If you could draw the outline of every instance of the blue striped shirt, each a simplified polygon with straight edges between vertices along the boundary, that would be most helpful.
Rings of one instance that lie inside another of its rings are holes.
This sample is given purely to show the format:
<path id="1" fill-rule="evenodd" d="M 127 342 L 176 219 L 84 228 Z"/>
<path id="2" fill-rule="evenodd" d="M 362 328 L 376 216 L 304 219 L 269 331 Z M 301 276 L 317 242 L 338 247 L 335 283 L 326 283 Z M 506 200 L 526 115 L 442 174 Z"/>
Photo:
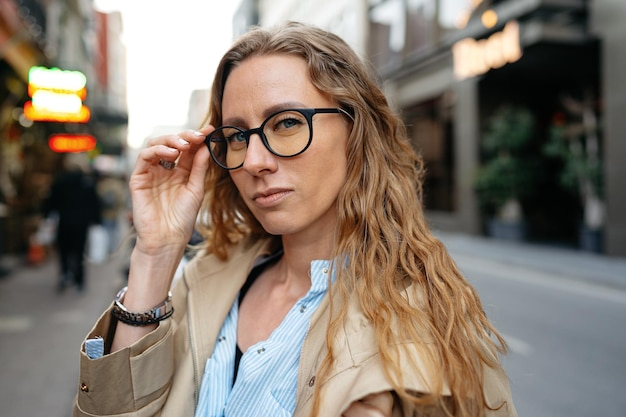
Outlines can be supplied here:
<path id="1" fill-rule="evenodd" d="M 207 361 L 202 379 L 200 395 L 195 417 L 209 417 L 270 416 L 274 417 L 291 416 L 295 410 L 298 370 L 302 344 L 308 330 L 310 318 L 321 302 L 327 290 L 330 261 L 311 261 L 311 287 L 306 295 L 296 302 L 278 327 L 273 331 L 268 339 L 257 343 L 244 352 L 239 365 L 236 381 L 233 386 L 239 301 L 235 300 L 227 317 L 222 326 L 212 355 Z"/>

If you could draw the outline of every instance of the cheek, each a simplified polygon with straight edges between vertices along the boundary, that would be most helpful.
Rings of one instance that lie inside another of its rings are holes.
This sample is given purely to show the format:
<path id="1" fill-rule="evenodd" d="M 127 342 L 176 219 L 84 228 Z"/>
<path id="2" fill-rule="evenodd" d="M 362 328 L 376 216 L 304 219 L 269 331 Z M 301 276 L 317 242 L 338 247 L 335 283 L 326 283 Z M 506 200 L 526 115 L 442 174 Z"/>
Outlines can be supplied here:
<path id="1" fill-rule="evenodd" d="M 230 178 L 237 190 L 240 195 L 244 195 L 243 194 L 242 190 L 244 189 L 243 183 L 244 185 L 244 180 L 245 176 L 241 174 L 243 174 L 243 170 L 242 169 L 238 169 L 233 171 L 229 171 Z"/>
<path id="2" fill-rule="evenodd" d="M 348 168 L 347 164 L 347 160 L 342 146 L 340 149 L 334 148 L 333 153 L 324 153 L 316 156 L 316 162 L 315 174 L 318 178 L 319 186 L 336 196 L 343 186 L 346 180 Z"/>

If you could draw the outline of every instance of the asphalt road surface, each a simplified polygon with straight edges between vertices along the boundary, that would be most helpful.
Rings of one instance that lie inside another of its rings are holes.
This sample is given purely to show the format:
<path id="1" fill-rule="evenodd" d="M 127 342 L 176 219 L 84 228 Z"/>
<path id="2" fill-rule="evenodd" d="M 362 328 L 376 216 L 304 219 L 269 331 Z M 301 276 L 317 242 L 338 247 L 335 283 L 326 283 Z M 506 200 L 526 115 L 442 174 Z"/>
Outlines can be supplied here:
<path id="1" fill-rule="evenodd" d="M 474 257 L 456 256 L 457 263 L 476 287 L 482 299 L 486 312 L 508 341 L 511 350 L 504 360 L 511 383 L 514 401 L 520 417 L 623 417 L 626 412 L 626 359 L 626 291 L 575 279 L 558 274 L 540 272 L 531 269 L 502 264 Z"/>

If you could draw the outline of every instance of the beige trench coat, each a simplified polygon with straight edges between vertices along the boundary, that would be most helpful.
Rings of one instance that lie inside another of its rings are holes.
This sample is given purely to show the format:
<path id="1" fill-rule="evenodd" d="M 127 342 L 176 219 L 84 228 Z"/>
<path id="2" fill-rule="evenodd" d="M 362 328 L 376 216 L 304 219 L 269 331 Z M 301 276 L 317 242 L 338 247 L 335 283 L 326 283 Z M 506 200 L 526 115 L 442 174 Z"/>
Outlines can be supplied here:
<path id="1" fill-rule="evenodd" d="M 162 417 L 193 417 L 205 364 L 212 351 L 221 326 L 256 259 L 260 256 L 269 254 L 267 242 L 260 242 L 252 246 L 234 248 L 229 262 L 224 263 L 211 256 L 197 256 L 185 268 L 183 276 L 173 288 L 174 317 L 160 323 L 158 328 L 131 346 L 96 360 L 90 360 L 81 349 L 79 387 L 72 416 Z M 372 393 L 386 391 L 391 389 L 382 369 L 374 342 L 373 328 L 361 313 L 356 301 L 352 300 L 343 334 L 337 340 L 338 360 L 329 378 L 322 383 L 321 417 L 339 416 L 352 402 Z M 310 328 L 303 345 L 298 381 L 296 410 L 294 416 L 309 417 L 313 403 L 313 393 L 317 384 L 316 371 L 326 352 L 325 336 L 329 302 L 327 296 L 311 319 Z M 505 404 L 498 411 L 487 413 L 491 417 L 516 417 L 507 378 L 503 371 L 485 368 L 485 389 L 490 405 Z M 404 383 L 409 390 L 428 392 L 428 383 L 413 371 L 404 374 Z M 106 338 L 109 331 L 110 308 L 100 318 L 87 337 L 101 336 Z M 401 404 L 394 404 L 394 416 L 406 415 Z M 435 412 L 434 416 L 444 416 L 443 412 Z"/>

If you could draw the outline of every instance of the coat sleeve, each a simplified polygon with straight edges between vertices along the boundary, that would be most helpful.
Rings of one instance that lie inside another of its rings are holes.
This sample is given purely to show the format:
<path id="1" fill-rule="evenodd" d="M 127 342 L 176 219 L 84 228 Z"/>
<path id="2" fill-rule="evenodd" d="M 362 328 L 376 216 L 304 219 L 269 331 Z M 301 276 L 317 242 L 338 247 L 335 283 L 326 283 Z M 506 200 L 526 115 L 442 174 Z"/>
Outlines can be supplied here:
<path id="1" fill-rule="evenodd" d="M 388 378 L 375 340 L 375 331 L 371 323 L 365 318 L 357 307 L 353 305 L 342 331 L 335 339 L 335 360 L 331 371 L 323 382 L 316 377 L 322 358 L 326 357 L 325 341 L 326 319 L 313 320 L 302 351 L 297 409 L 294 416 L 309 416 L 312 408 L 315 386 L 321 384 L 318 388 L 323 399 L 320 404 L 320 416 L 339 416 L 353 403 L 371 394 L 395 390 Z M 425 331 L 422 339 L 423 343 L 404 343 L 398 350 L 397 363 L 403 364 L 401 369 L 402 385 L 407 391 L 418 393 L 429 393 L 439 389 L 433 385 L 437 379 L 434 374 L 441 371 L 430 364 L 424 343 L 429 340 L 429 336 Z M 485 410 L 485 417 L 518 417 L 512 401 L 508 378 L 498 363 L 494 369 L 484 364 L 484 391 L 487 402 L 493 410 Z M 425 407 L 417 408 L 407 401 L 402 401 L 398 395 L 394 395 L 393 417 L 413 417 L 418 416 L 445 417 L 446 413 L 443 407 Z M 449 387 L 444 381 L 440 391 L 444 402 L 448 401 L 451 394 Z"/>
<path id="2" fill-rule="evenodd" d="M 351 404 L 371 394 L 394 390 L 385 373 L 378 354 L 374 354 L 351 367 L 335 374 L 323 387 L 323 399 L 320 415 L 327 416 L 340 416 Z M 501 368 L 490 368 L 485 365 L 485 393 L 488 404 L 494 408 L 485 410 L 485 417 L 517 417 L 517 413 L 512 400 L 507 376 Z M 421 416 L 440 417 L 447 417 L 446 411 L 441 407 L 417 407 L 410 403 L 401 400 L 399 396 L 394 395 L 393 417 L 417 417 Z M 403 376 L 403 385 L 408 391 L 417 392 L 429 392 L 429 388 L 423 377 L 414 372 L 405 372 Z M 448 401 L 449 393 L 448 387 L 444 387 L 444 402 Z"/>
<path id="3" fill-rule="evenodd" d="M 80 354 L 80 370 L 78 384 L 78 393 L 74 402 L 73 416 L 99 416 L 138 417 L 158 416 L 169 392 L 174 371 L 174 358 L 173 323 L 172 319 L 166 319 L 152 332 L 130 346 L 97 359 L 91 359 L 86 355 L 83 342 Z M 87 338 L 102 337 L 106 338 L 111 327 L 110 307 L 99 319 Z"/>

